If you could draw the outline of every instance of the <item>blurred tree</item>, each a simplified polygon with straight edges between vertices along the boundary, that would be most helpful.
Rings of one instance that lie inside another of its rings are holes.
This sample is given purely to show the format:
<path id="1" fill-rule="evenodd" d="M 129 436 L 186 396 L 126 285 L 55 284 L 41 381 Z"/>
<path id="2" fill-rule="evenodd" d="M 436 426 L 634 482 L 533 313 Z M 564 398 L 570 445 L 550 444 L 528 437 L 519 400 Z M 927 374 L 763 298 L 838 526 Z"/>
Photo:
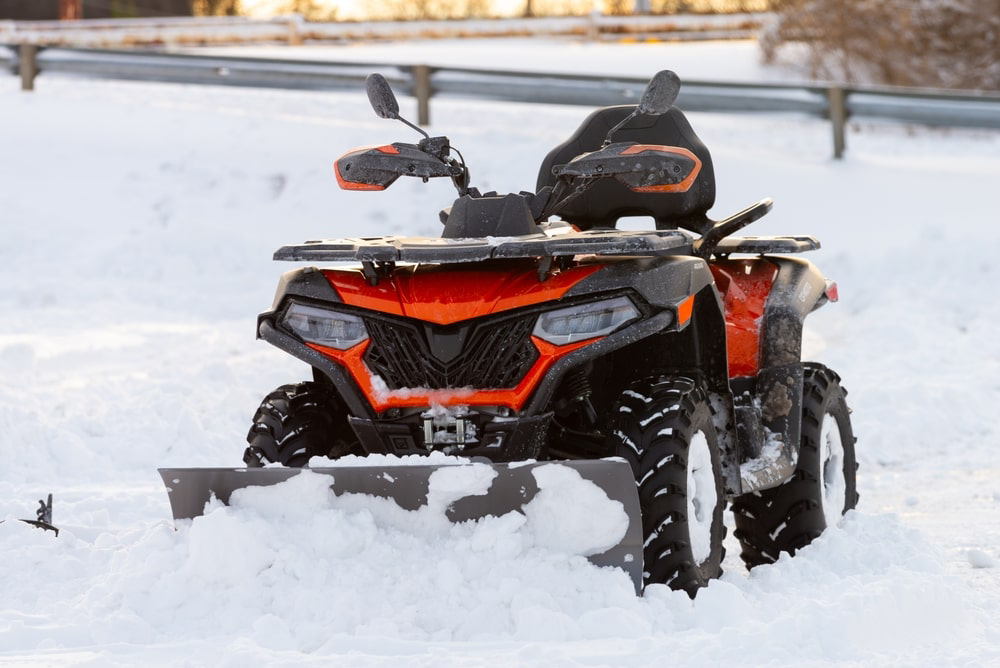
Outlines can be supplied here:
<path id="1" fill-rule="evenodd" d="M 629 15 L 634 13 L 636 3 L 635 0 L 604 0 L 603 7 L 604 14 L 615 15 Z"/>
<path id="2" fill-rule="evenodd" d="M 700 13 L 757 12 L 770 10 L 774 0 L 596 0 L 558 0 L 525 0 L 523 16 L 548 15 L 576 15 L 588 13 L 597 5 L 604 13 L 614 15 L 626 15 L 648 11 L 654 14 Z"/>
<path id="3" fill-rule="evenodd" d="M 279 8 L 278 13 L 290 14 L 289 13 L 299 14 L 307 20 L 314 21 L 335 21 L 338 13 L 336 8 L 321 0 L 288 0 Z"/>
<path id="4" fill-rule="evenodd" d="M 493 15 L 492 4 L 491 0 L 384 0 L 376 7 L 372 6 L 366 7 L 372 19 L 412 20 L 479 18 L 489 17 Z"/>
<path id="5" fill-rule="evenodd" d="M 776 0 L 777 21 L 761 38 L 761 45 L 766 62 L 777 62 L 784 53 L 792 53 L 795 61 L 804 63 L 813 77 L 856 83 L 865 82 L 912 86 L 1000 90 L 1000 0 Z"/>
<path id="6" fill-rule="evenodd" d="M 110 11 L 112 18 L 133 18 L 139 16 L 136 6 L 135 0 L 111 0 Z"/>
<path id="7" fill-rule="evenodd" d="M 651 3 L 651 9 L 653 13 L 660 14 L 672 14 L 683 13 L 691 11 L 691 3 L 687 0 L 653 0 Z"/>
<path id="8" fill-rule="evenodd" d="M 195 14 L 205 16 L 228 15 L 238 15 L 241 13 L 240 0 L 193 0 L 192 5 Z"/>
<path id="9" fill-rule="evenodd" d="M 83 4 L 82 0 L 60 0 L 59 5 L 59 20 L 76 20 L 84 18 L 83 9 Z"/>
<path id="10" fill-rule="evenodd" d="M 770 11 L 776 0 L 651 0 L 651 9 L 653 13 L 664 14 L 691 13 L 718 13 Z"/>
<path id="11" fill-rule="evenodd" d="M 191 0 L 0 0 L 0 19 L 27 20 L 53 20 L 69 14 L 87 19 L 100 19 L 125 17 L 191 16 Z"/>

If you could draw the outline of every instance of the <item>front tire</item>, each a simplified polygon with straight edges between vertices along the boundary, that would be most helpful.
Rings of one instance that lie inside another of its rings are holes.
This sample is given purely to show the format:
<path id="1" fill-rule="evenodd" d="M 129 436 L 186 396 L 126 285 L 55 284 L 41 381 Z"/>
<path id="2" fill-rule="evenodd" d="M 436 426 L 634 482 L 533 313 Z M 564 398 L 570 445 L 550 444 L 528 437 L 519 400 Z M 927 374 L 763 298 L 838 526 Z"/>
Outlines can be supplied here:
<path id="1" fill-rule="evenodd" d="M 740 496 L 733 503 L 736 535 L 742 546 L 741 557 L 748 568 L 775 562 L 782 551 L 794 555 L 796 551 L 809 544 L 828 527 L 836 525 L 845 513 L 856 506 L 859 498 L 856 487 L 857 466 L 854 437 L 844 390 L 836 373 L 821 364 L 805 363 L 804 367 L 801 442 L 796 470 L 792 477 L 780 486 Z"/>
<path id="2" fill-rule="evenodd" d="M 304 467 L 313 456 L 324 456 L 333 459 L 348 454 L 360 452 L 358 444 L 346 421 L 346 411 L 330 386 L 316 382 L 282 385 L 265 397 L 253 418 L 253 423 L 247 436 L 248 447 L 244 451 L 243 460 L 249 468 L 261 467 L 269 463 L 278 463 L 287 467 Z"/>
<path id="3" fill-rule="evenodd" d="M 637 481 L 644 534 L 643 567 L 644 584 L 663 583 L 676 590 L 684 590 L 692 597 L 712 579 L 720 576 L 725 530 L 723 523 L 724 498 L 718 442 L 711 406 L 703 388 L 693 380 L 683 377 L 663 377 L 637 383 L 623 392 L 613 411 L 613 426 L 609 439 L 616 453 L 630 463 Z"/>

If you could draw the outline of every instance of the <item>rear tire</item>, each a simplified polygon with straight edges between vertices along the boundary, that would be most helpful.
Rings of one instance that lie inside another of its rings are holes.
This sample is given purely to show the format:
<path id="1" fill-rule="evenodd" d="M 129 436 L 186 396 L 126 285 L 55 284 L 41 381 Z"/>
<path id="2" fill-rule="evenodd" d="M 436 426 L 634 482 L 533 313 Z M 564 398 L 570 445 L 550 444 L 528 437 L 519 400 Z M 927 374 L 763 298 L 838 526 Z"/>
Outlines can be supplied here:
<path id="1" fill-rule="evenodd" d="M 841 387 L 839 376 L 822 364 L 805 363 L 804 368 L 801 443 L 796 470 L 792 478 L 777 487 L 740 496 L 734 502 L 735 535 L 741 543 L 741 557 L 748 568 L 775 562 L 782 551 L 794 555 L 797 550 L 809 544 L 829 526 L 835 525 L 846 512 L 856 506 L 859 498 L 856 488 L 856 463 L 855 444 L 845 390 Z"/>
<path id="2" fill-rule="evenodd" d="M 247 436 L 248 445 L 242 458 L 248 467 L 261 467 L 269 463 L 278 463 L 287 467 L 304 467 L 313 456 L 324 456 L 333 459 L 348 454 L 360 452 L 358 444 L 346 422 L 346 411 L 330 386 L 314 382 L 282 385 L 266 396 L 253 418 L 253 424 Z"/>
<path id="3" fill-rule="evenodd" d="M 693 380 L 683 377 L 663 377 L 634 384 L 621 395 L 614 409 L 612 430 L 609 439 L 617 454 L 629 462 L 637 481 L 644 535 L 643 568 L 644 584 L 663 583 L 676 590 L 684 590 L 693 598 L 699 589 L 721 574 L 725 528 L 723 524 L 724 497 L 718 442 L 711 405 L 702 387 Z"/>

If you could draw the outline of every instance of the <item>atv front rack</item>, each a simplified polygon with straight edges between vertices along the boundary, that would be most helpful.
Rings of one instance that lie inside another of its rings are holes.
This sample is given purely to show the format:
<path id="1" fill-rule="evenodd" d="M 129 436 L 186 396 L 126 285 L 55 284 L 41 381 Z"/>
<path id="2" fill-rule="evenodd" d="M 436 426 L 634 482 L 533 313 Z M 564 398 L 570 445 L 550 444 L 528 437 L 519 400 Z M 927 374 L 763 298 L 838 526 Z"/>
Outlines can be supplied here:
<path id="1" fill-rule="evenodd" d="M 281 247 L 274 254 L 274 260 L 305 261 L 365 261 L 379 263 L 410 262 L 454 263 L 479 262 L 487 260 L 570 256 L 588 254 L 606 256 L 669 255 L 690 253 L 693 239 L 689 234 L 679 230 L 645 231 L 594 230 L 553 235 L 539 234 L 508 237 L 463 238 L 409 237 L 349 238 L 313 241 Z"/>
<path id="2" fill-rule="evenodd" d="M 335 262 L 346 261 L 380 263 L 410 262 L 415 263 L 462 263 L 501 259 L 571 257 L 577 255 L 618 256 L 656 256 L 692 254 L 693 236 L 681 230 L 641 231 L 592 230 L 555 235 L 537 234 L 523 236 L 449 239 L 434 237 L 412 237 L 344 238 L 312 241 L 280 247 L 272 258 L 279 261 Z M 819 249 L 819 242 L 811 236 L 782 236 L 778 237 L 731 237 L 720 241 L 715 247 L 715 254 L 748 253 L 798 253 Z"/>

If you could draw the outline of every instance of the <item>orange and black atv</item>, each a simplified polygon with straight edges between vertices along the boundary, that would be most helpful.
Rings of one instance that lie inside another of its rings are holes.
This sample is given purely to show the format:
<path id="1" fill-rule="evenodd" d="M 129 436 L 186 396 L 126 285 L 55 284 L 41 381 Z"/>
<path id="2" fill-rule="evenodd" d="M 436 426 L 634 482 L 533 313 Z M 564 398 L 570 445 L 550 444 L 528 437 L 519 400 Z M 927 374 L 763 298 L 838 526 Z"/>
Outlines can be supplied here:
<path id="1" fill-rule="evenodd" d="M 305 466 L 331 476 L 334 492 L 380 494 L 411 510 L 427 503 L 446 457 L 365 460 L 355 456 L 449 454 L 469 466 L 490 467 L 493 484 L 450 503 L 447 514 L 455 521 L 524 509 L 546 485 L 545 468 L 564 467 L 622 505 L 629 520 L 616 543 L 587 554 L 593 562 L 627 570 L 636 586 L 661 582 L 691 594 L 719 574 L 723 553 L 723 510 L 731 503 L 743 559 L 750 568 L 805 546 L 857 503 L 855 445 L 843 388 L 835 372 L 800 358 L 803 320 L 814 309 L 837 299 L 836 288 L 810 262 L 791 256 L 820 246 L 812 237 L 731 237 L 771 208 L 768 198 L 718 223 L 706 217 L 716 195 L 711 157 L 674 102 L 681 86 L 668 70 L 654 76 L 637 106 L 600 108 L 543 160 L 535 193 L 482 194 L 469 185 L 469 169 L 446 137 L 432 137 L 402 118 L 385 78 L 371 74 L 366 85 L 378 116 L 400 120 L 425 135 L 417 144 L 396 143 L 351 151 L 335 163 L 341 188 L 381 191 L 401 176 L 452 178 L 460 196 L 443 213 L 442 238 L 393 237 L 313 241 L 280 248 L 274 259 L 344 266 L 300 268 L 282 276 L 272 308 L 259 316 L 258 336 L 310 365 L 312 380 L 280 387 L 265 398 L 254 418 L 244 457 L 247 469 L 163 469 L 177 518 L 197 516 L 212 493 L 225 502 L 234 489 L 283 481 Z M 619 232 L 615 224 L 622 216 L 650 216 L 656 229 Z"/>

